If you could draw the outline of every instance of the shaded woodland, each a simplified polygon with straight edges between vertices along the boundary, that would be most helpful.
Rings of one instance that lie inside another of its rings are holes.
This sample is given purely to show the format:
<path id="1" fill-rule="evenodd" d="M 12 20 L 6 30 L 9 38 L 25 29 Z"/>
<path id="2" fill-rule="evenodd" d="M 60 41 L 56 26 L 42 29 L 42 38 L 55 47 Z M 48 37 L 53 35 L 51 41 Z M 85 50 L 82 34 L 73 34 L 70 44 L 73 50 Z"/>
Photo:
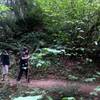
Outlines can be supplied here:
<path id="1" fill-rule="evenodd" d="M 100 97 L 97 97 L 97 92 L 99 91 L 100 93 L 100 1 L 98 0 L 0 0 L 0 52 L 4 49 L 8 49 L 11 54 L 11 58 L 10 77 L 16 80 L 18 68 L 15 66 L 18 66 L 17 58 L 17 54 L 20 50 L 21 48 L 25 47 L 25 46 L 29 48 L 30 54 L 30 61 L 29 61 L 31 68 L 29 78 L 30 76 L 30 80 L 35 79 L 33 80 L 50 79 L 56 79 L 72 81 L 72 83 L 77 81 L 84 84 L 84 83 L 89 84 L 93 83 L 97 86 L 96 84 L 98 84 L 97 91 L 93 92 L 92 93 L 90 97 L 82 94 L 79 95 L 75 94 L 75 89 L 69 92 L 63 89 L 58 89 L 57 87 L 57 92 L 53 90 L 55 95 L 49 90 L 48 94 L 46 96 L 47 99 L 42 99 L 44 100 L 99 100 Z M 33 88 L 32 92 L 33 90 L 38 94 L 42 94 L 42 95 L 46 94 L 47 92 L 46 90 L 44 94 L 39 89 L 40 93 L 38 93 Z M 1 99 L 4 97 L 0 96 L 1 98 L 0 100 L 7 100 L 5 99 Z M 4 88 L 12 88 L 7 85 L 8 86 Z M 24 91 L 24 89 L 28 90 L 22 87 L 22 91 Z M 13 94 L 19 96 L 21 95 L 19 94 Z M 28 93 L 22 93 L 23 95 Z M 96 95 L 97 99 L 94 99 Z M 68 99 L 68 97 L 73 97 L 70 99 L 71 98 Z M 71 95 L 66 95 L 69 93 Z M 17 87 L 13 87 L 16 89 L 15 92 Z M 0 87 L 2 87 L 2 83 L 1 85 Z M 2 90 L 1 93 L 2 95 Z M 74 90 L 74 95 L 73 93 Z"/>

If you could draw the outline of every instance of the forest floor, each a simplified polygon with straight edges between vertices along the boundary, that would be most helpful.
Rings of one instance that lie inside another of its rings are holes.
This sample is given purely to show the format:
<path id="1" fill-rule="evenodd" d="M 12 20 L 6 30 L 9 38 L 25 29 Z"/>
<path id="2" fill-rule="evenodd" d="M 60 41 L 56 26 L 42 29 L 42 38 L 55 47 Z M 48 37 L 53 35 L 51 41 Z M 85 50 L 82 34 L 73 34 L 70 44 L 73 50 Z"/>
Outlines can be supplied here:
<path id="1" fill-rule="evenodd" d="M 31 80 L 28 84 L 25 79 L 23 79 L 19 82 L 17 82 L 17 81 L 13 79 L 9 79 L 8 85 L 9 84 L 11 86 L 20 85 L 31 88 L 42 88 L 43 89 L 54 88 L 58 87 L 59 89 L 60 87 L 68 89 L 66 88 L 73 86 L 73 88 L 77 88 L 78 86 L 78 91 L 81 92 L 88 94 L 93 91 L 96 87 L 100 85 L 100 83 L 94 83 L 96 84 L 92 83 L 90 83 L 86 84 L 88 83 L 84 83 L 69 81 L 62 80 L 50 79 L 46 80 L 48 79 L 35 80 Z M 5 82 L 4 81 L 0 81 L 1 85 L 2 83 L 5 84 Z"/>
<path id="2" fill-rule="evenodd" d="M 16 95 L 15 92 L 16 94 L 19 90 L 21 91 L 23 90 L 22 87 L 29 89 L 32 89 L 37 88 L 42 89 L 48 91 L 49 95 L 53 97 L 54 99 L 52 100 L 63 100 L 59 97 L 67 96 L 71 96 L 82 97 L 80 96 L 86 97 L 82 100 L 100 100 L 100 91 L 97 91 L 96 93 L 95 89 L 96 89 L 98 85 L 100 88 L 100 74 L 99 67 L 89 67 L 83 68 L 83 66 L 78 65 L 77 62 L 66 62 L 65 60 L 64 65 L 51 66 L 47 68 L 33 68 L 29 73 L 30 83 L 27 83 L 23 76 L 20 82 L 21 83 L 16 82 L 16 78 L 18 75 L 18 68 L 11 68 L 10 71 L 10 75 L 9 73 L 10 79 L 9 77 L 9 82 L 1 81 L 0 82 L 0 94 L 8 92 L 7 91 L 12 94 L 7 95 L 6 98 L 13 94 Z M 6 87 L 6 91 L 6 92 L 3 92 L 5 89 Z M 7 89 L 8 88 L 12 89 L 10 90 L 12 91 L 8 90 Z M 80 100 L 80 98 L 79 98 L 75 100 Z M 6 100 L 6 99 L 0 99 L 1 100 Z M 8 99 L 7 100 L 11 100 L 12 99 Z M 92 93 L 92 95 L 89 94 Z M 20 94 L 19 94 L 17 95 L 22 95 Z M 2 90 L 3 88 L 3 91 Z M 5 96 L 3 97 L 4 98 Z M 91 98 L 93 99 L 90 99 Z"/>
<path id="3" fill-rule="evenodd" d="M 35 80 L 31 80 L 30 83 L 27 83 L 25 79 L 23 79 L 19 82 L 21 83 L 15 82 L 17 81 L 13 79 L 9 79 L 9 80 L 8 84 L 7 82 L 4 82 L 0 81 L 0 84 L 3 84 L 3 87 L 1 88 L 5 88 L 7 85 L 13 90 L 12 94 L 13 94 L 18 90 L 16 89 L 20 89 L 21 92 L 23 90 L 22 87 L 27 87 L 28 89 L 37 88 L 41 89 L 48 90 L 50 94 L 48 95 L 54 96 L 58 98 L 60 98 L 61 93 L 60 95 L 61 90 L 63 92 L 65 92 L 65 96 L 67 93 L 67 97 L 69 94 L 69 96 L 73 95 L 82 96 L 88 97 L 86 98 L 90 97 L 90 93 L 94 92 L 96 87 L 99 86 L 100 86 L 100 83 L 94 83 L 96 84 L 92 83 L 87 83 L 89 84 L 85 83 L 75 82 L 62 80 L 50 79 L 46 80 L 48 79 Z M 96 95 L 92 96 L 96 98 L 94 99 L 94 98 L 90 100 L 98 100 L 100 99 L 100 91 L 96 93 L 99 95 L 95 96 Z M 60 99 L 53 99 L 56 100 L 62 100 Z M 89 100 L 90 99 L 87 99 L 85 100 Z M 50 92 L 51 89 L 51 94 Z M 4 100 L 6 100 L 5 98 Z M 77 100 L 79 100 L 78 98 Z M 7 92 L 7 89 L 6 90 Z"/>

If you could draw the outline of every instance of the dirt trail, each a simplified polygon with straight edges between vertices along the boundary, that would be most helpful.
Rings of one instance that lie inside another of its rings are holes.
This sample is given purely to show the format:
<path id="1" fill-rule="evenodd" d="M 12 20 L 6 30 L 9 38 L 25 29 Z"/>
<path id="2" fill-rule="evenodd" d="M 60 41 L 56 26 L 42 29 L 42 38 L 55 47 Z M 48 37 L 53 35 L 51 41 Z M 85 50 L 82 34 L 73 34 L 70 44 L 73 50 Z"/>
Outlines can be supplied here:
<path id="1" fill-rule="evenodd" d="M 59 87 L 57 88 L 66 88 L 67 89 L 68 87 L 68 90 L 70 86 L 71 87 L 77 88 L 78 86 L 78 91 L 83 94 L 88 95 L 89 95 L 89 93 L 93 91 L 97 86 L 100 86 L 100 83 L 93 84 L 91 83 L 85 84 L 87 83 L 82 83 L 69 81 L 61 80 L 47 79 L 49 80 L 45 79 L 41 79 L 43 80 L 31 80 L 30 83 L 28 83 L 24 80 L 20 80 L 22 81 L 18 84 L 25 86 L 29 87 L 30 88 L 39 88 L 46 89 Z M 10 86 L 14 86 L 17 85 L 17 84 L 16 80 L 12 79 L 11 78 L 9 82 Z M 1 80 L 0 83 L 2 83 Z"/>

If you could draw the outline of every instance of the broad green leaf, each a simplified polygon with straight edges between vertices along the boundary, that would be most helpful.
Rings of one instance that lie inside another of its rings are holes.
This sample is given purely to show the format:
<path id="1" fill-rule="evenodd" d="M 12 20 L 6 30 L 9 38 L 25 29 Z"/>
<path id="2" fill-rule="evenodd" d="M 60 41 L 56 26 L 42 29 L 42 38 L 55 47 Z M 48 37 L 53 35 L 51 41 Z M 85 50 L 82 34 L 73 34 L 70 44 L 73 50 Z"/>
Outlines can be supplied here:
<path id="1" fill-rule="evenodd" d="M 87 82 L 92 82 L 96 80 L 96 78 L 88 78 L 83 81 Z"/>
<path id="2" fill-rule="evenodd" d="M 100 86 L 98 86 L 94 89 L 96 92 L 100 92 Z"/>
<path id="3" fill-rule="evenodd" d="M 90 92 L 90 95 L 97 96 L 98 95 L 97 92 Z"/>
<path id="4" fill-rule="evenodd" d="M 1 4 L 0 5 L 0 11 L 7 11 L 11 9 L 5 5 Z"/>
<path id="5" fill-rule="evenodd" d="M 100 75 L 100 72 L 96 72 L 97 75 Z"/>
<path id="6" fill-rule="evenodd" d="M 23 97 L 19 97 L 12 100 L 37 100 L 42 99 L 42 95 L 37 95 L 39 96 L 31 96 Z"/>
<path id="7" fill-rule="evenodd" d="M 65 97 L 63 98 L 61 99 L 63 100 L 77 100 L 73 97 Z"/>

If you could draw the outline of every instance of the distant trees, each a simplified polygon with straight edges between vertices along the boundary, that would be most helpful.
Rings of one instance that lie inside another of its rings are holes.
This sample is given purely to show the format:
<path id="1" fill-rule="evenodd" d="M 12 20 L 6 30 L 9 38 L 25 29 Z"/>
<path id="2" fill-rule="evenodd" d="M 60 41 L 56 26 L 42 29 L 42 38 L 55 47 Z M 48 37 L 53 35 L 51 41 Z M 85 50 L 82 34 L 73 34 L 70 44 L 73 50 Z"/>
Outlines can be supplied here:
<path id="1" fill-rule="evenodd" d="M 78 37 L 82 37 L 84 39 L 84 43 L 82 39 L 82 41 L 81 45 L 88 47 L 92 45 L 93 46 L 95 42 L 99 43 L 100 39 L 100 1 L 98 0 L 50 0 L 1 0 L 0 3 L 0 36 L 1 34 L 0 41 L 2 45 L 6 43 L 15 47 L 18 48 L 25 44 L 31 47 L 34 47 L 34 43 L 36 45 L 40 45 L 40 47 L 46 46 L 59 45 L 63 45 L 65 46 L 71 44 L 72 46 L 73 42 L 76 46 L 80 42 L 76 43 Z M 6 42 L 4 43 L 2 44 L 2 42 Z"/>
<path id="2" fill-rule="evenodd" d="M 36 27 L 40 26 L 38 27 L 42 26 L 42 19 L 41 14 L 42 16 L 41 12 L 42 14 L 41 10 L 37 4 L 32 0 L 29 1 L 25 0 L 21 1 L 23 0 L 7 0 L 3 1 L 1 0 L 0 11 L 1 15 L 0 13 L 0 29 L 1 35 L 0 39 L 1 45 L 6 46 L 8 46 L 3 44 L 7 43 L 5 44 L 9 44 L 8 43 L 16 47 L 20 46 L 18 44 L 22 45 L 21 44 L 20 42 L 24 35 L 29 35 L 26 33 L 33 32 L 35 30 L 36 30 L 40 29 Z M 5 43 L 3 43 L 4 41 Z"/>

